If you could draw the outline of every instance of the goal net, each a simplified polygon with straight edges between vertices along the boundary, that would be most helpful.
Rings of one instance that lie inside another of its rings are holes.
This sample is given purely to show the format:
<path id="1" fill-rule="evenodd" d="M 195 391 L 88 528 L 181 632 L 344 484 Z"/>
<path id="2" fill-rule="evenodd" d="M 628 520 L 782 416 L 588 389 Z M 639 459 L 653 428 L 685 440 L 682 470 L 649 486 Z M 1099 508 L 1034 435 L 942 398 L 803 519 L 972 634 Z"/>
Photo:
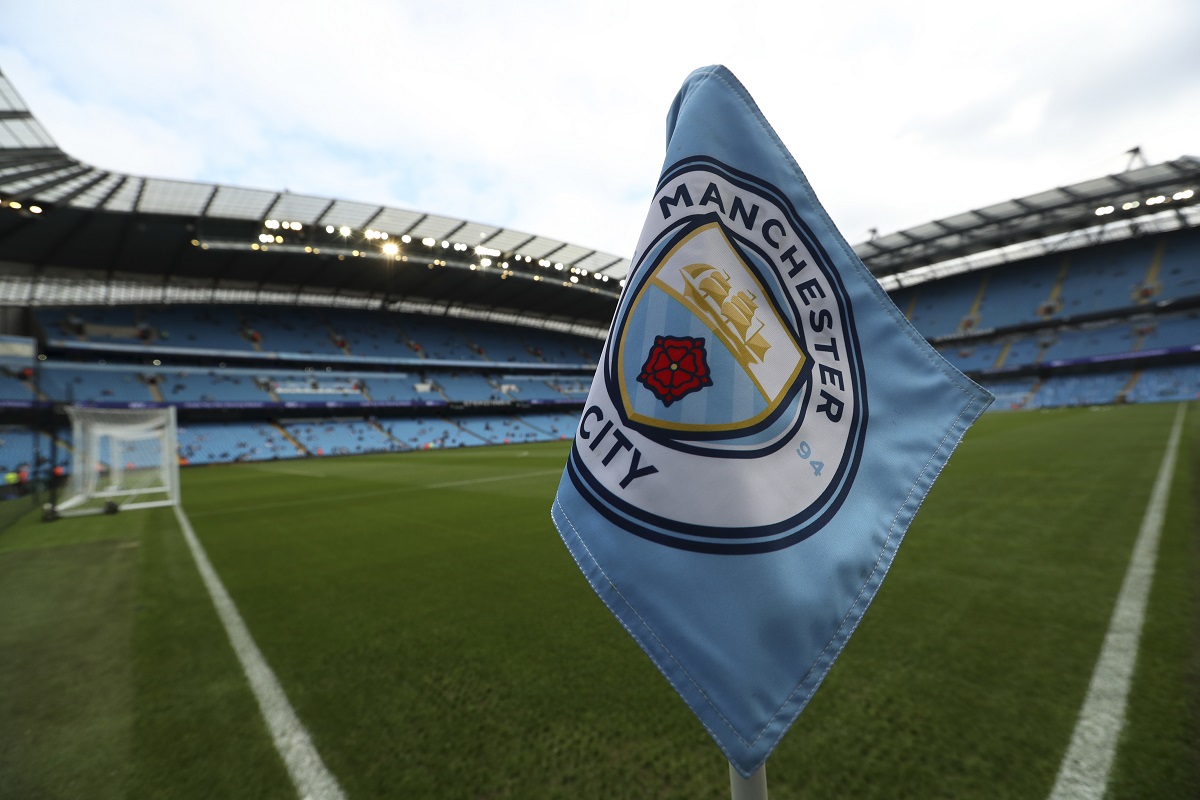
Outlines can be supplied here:
<path id="1" fill-rule="evenodd" d="M 149 409 L 97 409 L 70 406 L 66 408 L 72 427 L 72 463 L 65 496 L 54 508 L 62 516 L 177 505 L 179 500 L 177 437 L 175 408 Z"/>

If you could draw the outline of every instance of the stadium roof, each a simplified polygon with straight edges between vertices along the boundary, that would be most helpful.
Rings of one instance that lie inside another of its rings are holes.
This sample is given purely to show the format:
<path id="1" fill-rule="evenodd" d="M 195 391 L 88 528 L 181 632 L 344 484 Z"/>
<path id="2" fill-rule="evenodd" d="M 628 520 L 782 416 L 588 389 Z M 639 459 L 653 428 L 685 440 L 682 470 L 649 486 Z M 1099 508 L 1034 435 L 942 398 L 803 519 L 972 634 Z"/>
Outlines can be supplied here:
<path id="1" fill-rule="evenodd" d="M 1200 201 L 1200 159 L 1186 155 L 1178 159 L 1048 190 L 877 237 L 855 246 L 855 251 L 878 278 L 1061 234 L 1118 224 L 1136 231 L 1136 220 L 1173 211 L 1181 228 L 1195 226 L 1194 216 L 1183 212 Z"/>
<path id="2" fill-rule="evenodd" d="M 607 329 L 630 260 L 547 237 L 462 219 L 373 204 L 290 193 L 121 174 L 86 165 L 60 150 L 0 73 L 0 305 L 135 301 L 321 302 L 384 307 L 426 307 L 452 314 L 463 309 L 591 329 Z M 1086 243 L 1200 223 L 1200 159 L 1187 157 L 1049 190 L 879 236 L 854 248 L 887 289 L 919 278 L 980 254 L 1002 254 L 986 264 L 1005 259 L 1006 247 L 1089 231 Z"/>
<path id="3" fill-rule="evenodd" d="M 0 73 L 0 274 L 11 276 L 8 293 L 0 286 L 0 305 L 72 302 L 61 288 L 72 283 L 127 288 L 150 282 L 162 288 L 163 299 L 188 297 L 207 286 L 277 299 L 322 294 L 347 299 L 372 299 L 385 306 L 413 302 L 505 311 L 565 322 L 608 326 L 629 259 L 547 237 L 462 219 L 373 204 L 299 194 L 121 174 L 85 164 L 62 151 Z M 134 293 L 145 302 L 145 287 Z M 82 294 L 95 297 L 93 287 Z"/>

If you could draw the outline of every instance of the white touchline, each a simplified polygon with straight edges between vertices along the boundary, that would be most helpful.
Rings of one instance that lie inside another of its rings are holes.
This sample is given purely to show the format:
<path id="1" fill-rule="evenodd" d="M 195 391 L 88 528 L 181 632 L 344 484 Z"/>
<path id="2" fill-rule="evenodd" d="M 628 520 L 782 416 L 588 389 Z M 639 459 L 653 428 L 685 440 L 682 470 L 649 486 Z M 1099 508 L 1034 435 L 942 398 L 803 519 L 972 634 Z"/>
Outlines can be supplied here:
<path id="1" fill-rule="evenodd" d="M 361 499 L 391 495 L 407 492 L 449 488 L 548 475 L 562 475 L 562 467 L 552 469 L 435 483 L 392 486 L 386 488 L 339 494 L 338 499 L 342 501 L 350 499 Z M 238 506 L 223 505 L 219 508 L 198 512 L 199 518 L 221 514 L 232 514 L 280 508 L 291 508 L 299 505 L 328 503 L 330 498 L 322 495 L 303 499 Z"/>
<path id="2" fill-rule="evenodd" d="M 1178 408 L 1161 464 L 1108 629 L 1079 718 L 1050 796 L 1051 800 L 1101 799 L 1104 795 L 1119 736 L 1123 726 L 1126 703 L 1136 660 L 1147 600 L 1153 577 L 1160 535 L 1167 506 L 1178 446 L 1181 436 L 1185 407 L 1182 403 Z"/>
<path id="3" fill-rule="evenodd" d="M 175 513 L 191 553 L 257 701 L 275 745 L 302 800 L 344 800 L 344 795 L 336 779 L 323 763 L 308 733 L 292 708 L 284 692 L 251 636 L 235 605 L 213 568 L 181 507 L 176 505 Z"/>

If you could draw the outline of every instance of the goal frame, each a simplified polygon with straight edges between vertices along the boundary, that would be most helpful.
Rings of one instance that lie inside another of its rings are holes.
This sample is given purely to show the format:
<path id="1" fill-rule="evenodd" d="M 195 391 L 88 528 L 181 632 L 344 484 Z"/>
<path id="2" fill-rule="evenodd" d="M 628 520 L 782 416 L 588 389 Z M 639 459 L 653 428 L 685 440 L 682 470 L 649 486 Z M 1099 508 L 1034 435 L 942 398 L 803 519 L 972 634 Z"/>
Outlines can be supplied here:
<path id="1" fill-rule="evenodd" d="M 180 501 L 176 410 L 174 406 L 146 409 L 113 409 L 82 406 L 65 406 L 72 428 L 72 458 L 66 498 L 53 506 L 59 517 L 149 508 L 178 506 Z M 145 442 L 155 442 L 158 456 L 158 463 L 139 470 L 144 477 L 150 469 L 153 480 L 149 485 L 128 486 L 125 481 L 126 446 Z"/>

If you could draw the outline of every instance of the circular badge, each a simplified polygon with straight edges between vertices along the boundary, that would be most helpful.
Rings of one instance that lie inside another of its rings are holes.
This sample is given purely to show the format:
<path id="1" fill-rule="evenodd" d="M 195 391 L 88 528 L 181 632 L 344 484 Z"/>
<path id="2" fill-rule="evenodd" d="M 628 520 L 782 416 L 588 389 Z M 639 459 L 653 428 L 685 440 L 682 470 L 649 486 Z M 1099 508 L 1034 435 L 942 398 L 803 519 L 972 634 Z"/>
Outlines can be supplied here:
<path id="1" fill-rule="evenodd" d="M 848 294 L 830 259 L 786 197 L 774 187 L 708 159 L 690 159 L 664 172 L 593 383 L 568 464 L 568 474 L 592 506 L 628 532 L 673 547 L 712 553 L 750 553 L 780 549 L 815 533 L 839 508 L 856 469 L 867 422 L 865 380 Z"/>

